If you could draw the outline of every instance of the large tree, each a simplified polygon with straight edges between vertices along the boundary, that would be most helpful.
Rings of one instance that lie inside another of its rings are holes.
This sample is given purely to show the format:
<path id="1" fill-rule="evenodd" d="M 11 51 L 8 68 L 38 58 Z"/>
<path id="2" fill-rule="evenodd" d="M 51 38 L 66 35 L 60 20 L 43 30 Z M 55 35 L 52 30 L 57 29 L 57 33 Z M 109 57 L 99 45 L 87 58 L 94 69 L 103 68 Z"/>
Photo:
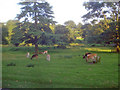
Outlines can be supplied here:
<path id="1" fill-rule="evenodd" d="M 99 19 L 104 19 L 105 22 L 101 24 L 104 28 L 104 30 L 109 30 L 111 24 L 109 23 L 114 23 L 114 24 L 116 28 L 114 30 L 116 31 L 114 35 L 113 34 L 113 38 L 116 37 L 116 38 L 114 39 L 118 41 L 114 42 L 117 44 L 117 49 L 116 47 L 117 52 L 120 52 L 120 50 L 119 45 L 120 47 L 119 40 L 120 38 L 118 30 L 119 26 L 118 23 L 119 25 L 119 15 L 120 11 L 119 9 L 120 3 L 116 2 L 106 2 L 100 1 L 102 2 L 85 2 L 84 5 L 86 10 L 87 8 L 88 12 L 88 13 L 83 16 L 85 22 L 86 21 L 87 21 L 91 19 L 92 21 L 90 22 L 95 23 L 97 21 L 101 20 Z M 116 36 L 115 35 L 116 33 Z"/>
<path id="2" fill-rule="evenodd" d="M 24 35 L 24 39 L 28 40 L 25 42 L 29 43 L 30 42 L 34 44 L 35 46 L 35 53 L 38 53 L 38 43 L 39 39 L 42 34 L 42 32 L 46 32 L 47 30 L 47 28 L 45 28 L 50 26 L 48 25 L 55 23 L 53 20 L 54 17 L 52 16 L 53 12 L 51 9 L 53 8 L 44 0 L 36 0 L 33 2 L 20 2 L 19 5 L 22 5 L 21 12 L 21 13 L 17 15 L 17 17 L 19 20 L 23 19 L 23 26 L 25 26 L 24 24 L 28 25 L 26 26 L 27 27 L 23 29 L 27 32 Z M 48 32 L 50 32 L 49 29 Z"/>

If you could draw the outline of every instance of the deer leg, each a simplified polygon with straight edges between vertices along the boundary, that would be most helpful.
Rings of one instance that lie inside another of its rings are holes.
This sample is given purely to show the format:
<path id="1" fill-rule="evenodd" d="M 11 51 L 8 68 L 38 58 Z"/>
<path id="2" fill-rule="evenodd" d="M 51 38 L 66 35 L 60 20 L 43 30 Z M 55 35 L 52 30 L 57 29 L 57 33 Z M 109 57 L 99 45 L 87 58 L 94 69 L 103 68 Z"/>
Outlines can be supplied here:
<path id="1" fill-rule="evenodd" d="M 88 58 L 87 57 L 86 62 L 88 62 Z"/>
<path id="2" fill-rule="evenodd" d="M 38 59 L 38 56 L 36 56 L 36 59 Z"/>

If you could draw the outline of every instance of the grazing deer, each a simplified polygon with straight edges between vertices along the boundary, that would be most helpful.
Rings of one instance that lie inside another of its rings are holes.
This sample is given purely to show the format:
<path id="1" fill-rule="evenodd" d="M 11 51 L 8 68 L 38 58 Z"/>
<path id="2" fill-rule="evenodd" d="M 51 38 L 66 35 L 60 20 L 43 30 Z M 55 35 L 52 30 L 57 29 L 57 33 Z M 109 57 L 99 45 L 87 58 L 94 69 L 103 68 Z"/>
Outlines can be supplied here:
<path id="1" fill-rule="evenodd" d="M 36 60 L 38 58 L 38 54 L 34 54 L 33 56 L 32 54 L 31 60 L 36 57 Z"/>
<path id="2" fill-rule="evenodd" d="M 49 52 L 47 51 L 42 52 L 45 54 L 46 54 Z"/>
<path id="3" fill-rule="evenodd" d="M 88 52 L 84 54 L 86 55 L 83 56 L 83 60 L 86 56 L 87 57 L 88 54 L 92 54 Z"/>
<path id="4" fill-rule="evenodd" d="M 28 52 L 27 51 L 26 57 L 29 58 L 30 57 L 30 53 Z"/>
<path id="5" fill-rule="evenodd" d="M 50 55 L 48 54 L 46 58 L 49 62 L 50 60 Z"/>
<path id="6" fill-rule="evenodd" d="M 88 54 L 87 57 L 86 61 L 87 63 L 89 59 L 91 59 L 95 62 L 97 62 L 97 54 Z"/>

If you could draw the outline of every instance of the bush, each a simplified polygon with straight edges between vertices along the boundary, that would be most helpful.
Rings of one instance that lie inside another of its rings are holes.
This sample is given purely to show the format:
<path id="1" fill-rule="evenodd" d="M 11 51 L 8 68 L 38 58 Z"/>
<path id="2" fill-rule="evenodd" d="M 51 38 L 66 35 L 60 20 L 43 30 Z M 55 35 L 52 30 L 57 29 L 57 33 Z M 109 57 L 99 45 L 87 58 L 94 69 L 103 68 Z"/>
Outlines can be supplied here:
<path id="1" fill-rule="evenodd" d="M 97 45 L 94 44 L 92 45 L 91 46 L 91 47 L 95 47 Z"/>
<path id="2" fill-rule="evenodd" d="M 62 45 L 58 45 L 57 48 L 66 49 L 66 46 Z"/>
<path id="3" fill-rule="evenodd" d="M 16 64 L 11 62 L 10 64 L 7 64 L 7 66 L 16 66 Z"/>
<path id="4" fill-rule="evenodd" d="M 82 43 L 84 41 L 82 40 L 76 39 L 75 43 Z"/>
<path id="5" fill-rule="evenodd" d="M 105 46 L 101 44 L 97 44 L 93 43 L 94 44 L 88 44 L 88 46 L 93 47 L 98 47 Z"/>
<path id="6" fill-rule="evenodd" d="M 25 67 L 34 67 L 34 64 L 29 64 Z"/>
<path id="7" fill-rule="evenodd" d="M 92 43 L 98 44 L 102 44 L 103 40 L 104 39 L 102 39 L 98 36 L 89 36 L 91 37 L 87 37 L 86 40 L 88 44 L 94 44 Z"/>
<path id="8" fill-rule="evenodd" d="M 19 46 L 19 43 L 17 43 L 13 44 L 17 47 Z"/>

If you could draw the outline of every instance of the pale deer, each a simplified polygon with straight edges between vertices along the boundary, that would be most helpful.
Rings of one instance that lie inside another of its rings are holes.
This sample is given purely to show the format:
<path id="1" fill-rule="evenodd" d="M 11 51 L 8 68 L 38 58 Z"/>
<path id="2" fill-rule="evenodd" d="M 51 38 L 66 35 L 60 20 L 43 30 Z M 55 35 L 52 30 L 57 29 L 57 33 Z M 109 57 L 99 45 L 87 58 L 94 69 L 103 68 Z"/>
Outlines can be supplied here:
<path id="1" fill-rule="evenodd" d="M 28 52 L 27 51 L 26 57 L 29 58 L 30 57 L 30 53 Z"/>
<path id="2" fill-rule="evenodd" d="M 42 52 L 45 54 L 46 54 L 49 52 L 47 51 Z"/>
<path id="3" fill-rule="evenodd" d="M 50 55 L 48 54 L 46 58 L 49 62 L 50 60 Z"/>

